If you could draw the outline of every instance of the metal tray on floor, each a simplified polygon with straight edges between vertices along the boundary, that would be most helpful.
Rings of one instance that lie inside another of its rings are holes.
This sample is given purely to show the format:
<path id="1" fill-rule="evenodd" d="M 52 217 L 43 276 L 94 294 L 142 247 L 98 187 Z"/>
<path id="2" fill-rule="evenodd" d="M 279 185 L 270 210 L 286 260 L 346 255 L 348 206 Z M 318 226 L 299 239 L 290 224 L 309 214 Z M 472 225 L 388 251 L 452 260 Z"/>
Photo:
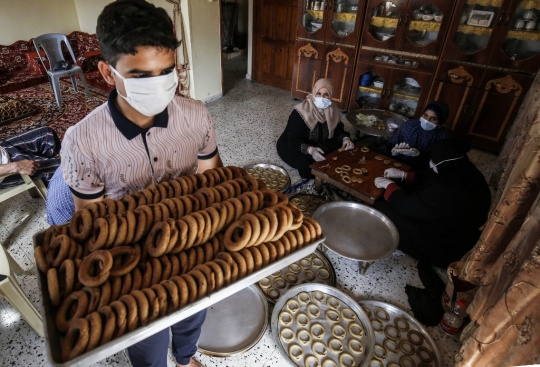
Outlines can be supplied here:
<path id="1" fill-rule="evenodd" d="M 410 365 L 421 366 L 420 362 L 423 362 L 422 366 L 427 366 L 440 367 L 444 366 L 440 353 L 435 343 L 423 325 L 413 317 L 403 310 L 391 304 L 385 302 L 373 300 L 365 300 L 359 302 L 364 311 L 368 315 L 374 331 L 374 343 L 375 341 L 373 360 L 373 366 L 378 364 L 386 366 L 392 363 L 401 366 L 406 366 Z M 393 354 L 389 349 L 388 345 L 392 345 L 391 349 L 398 352 Z M 385 358 L 380 358 L 383 353 Z M 403 328 L 398 328 L 400 324 Z M 415 334 L 414 338 L 410 335 Z"/>
<path id="2" fill-rule="evenodd" d="M 61 362 L 61 344 L 62 336 L 56 328 L 55 323 L 56 308 L 51 303 L 49 293 L 44 291 L 47 286 L 47 277 L 37 269 L 39 289 L 42 301 L 42 313 L 44 324 L 47 349 L 51 364 L 55 366 L 86 366 L 99 361 L 145 339 L 150 336 L 228 297 L 257 282 L 261 279 L 305 257 L 314 252 L 319 244 L 325 240 L 324 233 L 322 238 L 249 275 L 222 289 L 204 297 L 178 311 L 160 318 L 145 326 L 138 328 L 95 349 L 67 362 Z M 40 231 L 33 236 L 33 247 L 39 246 L 42 242 L 45 231 Z"/>
<path id="3" fill-rule="evenodd" d="M 269 314 L 268 304 L 262 292 L 254 285 L 252 285 L 209 307 L 198 344 L 198 351 L 206 355 L 222 357 L 232 356 L 246 352 L 256 344 L 262 338 L 268 324 Z"/>
<path id="4" fill-rule="evenodd" d="M 257 163 L 259 164 L 254 164 L 243 167 L 248 173 L 254 177 L 260 179 L 266 183 L 269 189 L 274 189 L 278 191 L 284 191 L 290 187 L 290 177 L 286 170 L 281 167 L 275 165 L 263 163 Z M 278 172 L 286 178 L 286 182 L 282 183 L 283 184 L 272 182 L 271 178 L 266 176 L 268 174 L 273 174 L 271 170 Z M 250 170 L 260 171 L 263 176 L 258 175 L 254 176 Z"/>

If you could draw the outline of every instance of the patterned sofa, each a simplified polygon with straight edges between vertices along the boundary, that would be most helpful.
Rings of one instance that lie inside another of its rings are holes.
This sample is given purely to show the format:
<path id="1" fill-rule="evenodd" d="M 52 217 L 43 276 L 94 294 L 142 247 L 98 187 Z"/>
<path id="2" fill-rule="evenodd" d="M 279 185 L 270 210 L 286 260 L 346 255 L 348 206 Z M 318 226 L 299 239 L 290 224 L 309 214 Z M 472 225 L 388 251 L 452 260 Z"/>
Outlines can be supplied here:
<path id="1" fill-rule="evenodd" d="M 34 47 L 32 40 L 26 41 L 18 41 L 8 46 L 0 45 L 0 94 L 14 91 L 46 82 L 48 80 L 46 72 L 38 58 L 38 54 Z M 97 64 L 101 58 L 98 42 L 95 34 L 89 34 L 84 32 L 76 31 L 71 33 L 67 36 L 75 55 L 77 64 L 83 68 L 88 84 L 107 92 L 113 89 L 103 80 L 97 68 Z M 65 50 L 66 60 L 72 60 L 66 48 Z"/>

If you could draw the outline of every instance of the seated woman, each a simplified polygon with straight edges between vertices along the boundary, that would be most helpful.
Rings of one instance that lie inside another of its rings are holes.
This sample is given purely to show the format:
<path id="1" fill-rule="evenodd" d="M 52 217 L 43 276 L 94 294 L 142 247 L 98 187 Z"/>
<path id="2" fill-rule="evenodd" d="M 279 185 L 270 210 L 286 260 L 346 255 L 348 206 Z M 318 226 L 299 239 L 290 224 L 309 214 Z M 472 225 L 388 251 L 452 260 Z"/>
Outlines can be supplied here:
<path id="1" fill-rule="evenodd" d="M 442 127 L 449 114 L 449 107 L 444 102 L 434 101 L 428 104 L 422 115 L 419 119 L 412 119 L 404 123 L 396 132 L 386 145 L 386 153 L 397 157 L 396 158 L 405 162 L 416 168 L 427 168 L 427 164 L 428 160 L 425 153 L 430 144 L 436 141 L 447 138 L 451 135 Z"/>
<path id="2" fill-rule="evenodd" d="M 347 150 L 351 149 L 355 146 L 349 137 L 349 133 L 345 131 L 338 108 L 332 102 L 333 85 L 330 79 L 319 79 L 314 85 L 312 94 L 308 95 L 304 101 L 294 107 L 284 131 L 277 142 L 277 151 L 282 160 L 293 168 L 298 169 L 302 178 L 313 178 L 309 165 L 316 161 L 321 161 L 325 159 L 325 155 L 341 147 Z"/>
<path id="3" fill-rule="evenodd" d="M 60 164 L 60 157 L 54 158 L 58 155 L 60 148 L 60 140 L 54 130 L 48 127 L 40 127 L 35 129 L 0 140 L 0 189 L 21 185 L 24 181 L 20 174 L 25 174 L 44 181 L 46 185 Z"/>
<path id="4" fill-rule="evenodd" d="M 377 201 L 373 206 L 387 216 L 395 225 L 399 233 L 399 249 L 411 256 L 430 265 L 445 268 L 452 262 L 460 260 L 477 242 L 481 233 L 480 227 L 486 222 L 491 201 L 491 194 L 487 183 L 481 172 L 470 162 L 466 154 L 471 148 L 466 142 L 453 138 L 436 141 L 429 148 L 429 164 L 433 169 L 418 173 L 406 172 L 391 167 L 385 171 L 384 176 L 375 179 L 375 186 L 386 189 L 384 198 Z M 399 186 L 391 179 L 403 181 L 403 188 Z"/>

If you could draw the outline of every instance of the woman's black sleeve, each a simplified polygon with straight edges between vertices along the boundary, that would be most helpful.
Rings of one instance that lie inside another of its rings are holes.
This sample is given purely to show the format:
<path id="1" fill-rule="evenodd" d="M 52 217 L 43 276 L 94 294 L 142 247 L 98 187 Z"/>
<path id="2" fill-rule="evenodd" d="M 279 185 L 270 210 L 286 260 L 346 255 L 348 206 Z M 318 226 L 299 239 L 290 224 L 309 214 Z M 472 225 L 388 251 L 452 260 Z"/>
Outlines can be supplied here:
<path id="1" fill-rule="evenodd" d="M 299 113 L 295 108 L 293 110 L 290 116 L 284 133 L 287 135 L 288 147 L 291 152 L 295 152 L 300 153 L 307 154 L 307 147 L 310 145 L 308 140 L 310 131 L 308 127 Z"/>

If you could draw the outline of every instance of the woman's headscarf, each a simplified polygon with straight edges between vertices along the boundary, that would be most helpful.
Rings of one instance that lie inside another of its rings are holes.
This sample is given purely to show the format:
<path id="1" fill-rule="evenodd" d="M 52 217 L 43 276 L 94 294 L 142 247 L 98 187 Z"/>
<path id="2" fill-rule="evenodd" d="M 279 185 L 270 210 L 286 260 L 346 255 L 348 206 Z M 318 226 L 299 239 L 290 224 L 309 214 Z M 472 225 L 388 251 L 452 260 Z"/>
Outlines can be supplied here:
<path id="1" fill-rule="evenodd" d="M 314 105 L 314 99 L 317 92 L 323 87 L 327 89 L 330 95 L 330 101 L 333 94 L 333 89 L 332 80 L 324 78 L 318 80 L 313 87 L 312 94 L 309 94 L 303 102 L 295 106 L 295 108 L 300 114 L 310 130 L 313 130 L 319 122 L 321 123 L 328 122 L 329 138 L 332 138 L 335 129 L 341 119 L 341 115 L 337 106 L 333 103 L 327 108 L 323 110 L 318 108 Z"/>

